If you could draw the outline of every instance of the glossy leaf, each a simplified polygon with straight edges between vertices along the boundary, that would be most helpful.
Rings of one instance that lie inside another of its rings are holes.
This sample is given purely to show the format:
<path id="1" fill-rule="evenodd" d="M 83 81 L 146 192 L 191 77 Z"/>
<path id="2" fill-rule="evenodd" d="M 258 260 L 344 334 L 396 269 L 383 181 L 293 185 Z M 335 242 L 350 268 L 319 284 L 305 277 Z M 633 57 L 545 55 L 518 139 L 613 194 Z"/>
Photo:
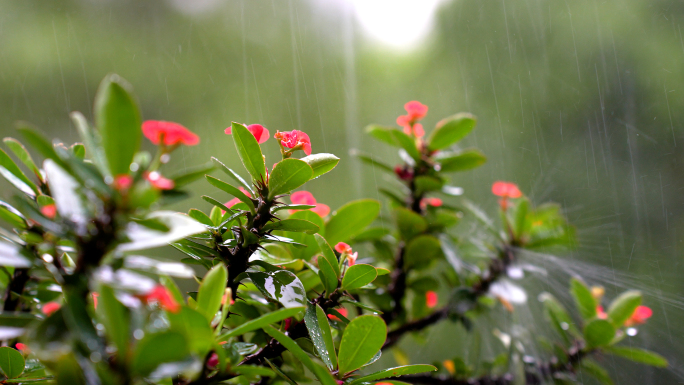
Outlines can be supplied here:
<path id="1" fill-rule="evenodd" d="M 309 303 L 307 309 L 304 319 L 312 341 L 321 359 L 331 371 L 335 369 L 337 362 L 335 348 L 329 323 L 326 315 L 320 306 Z"/>
<path id="2" fill-rule="evenodd" d="M 312 178 L 313 174 L 312 168 L 304 161 L 297 159 L 284 159 L 275 166 L 270 175 L 268 184 L 269 192 L 269 199 L 273 199 L 275 196 L 289 192 L 301 186 Z"/>
<path id="3" fill-rule="evenodd" d="M 203 212 L 199 210 L 195 209 L 190 209 L 188 213 L 189 216 L 199 222 L 207 226 L 212 227 L 214 226 L 214 224 L 210 217 L 208 216 Z"/>
<path id="4" fill-rule="evenodd" d="M 335 168 L 338 163 L 340 159 L 336 156 L 332 154 L 324 153 L 317 154 L 313 154 L 300 159 L 307 163 L 311 167 L 313 171 L 313 175 L 311 179 L 314 179 L 330 171 Z"/>
<path id="5" fill-rule="evenodd" d="M 576 335 L 579 334 L 574 325 L 572 320 L 563 306 L 558 301 L 558 300 L 548 293 L 543 293 L 538 297 L 544 304 L 547 314 L 552 325 L 563 339 L 569 344 L 570 340 L 568 333 L 569 331 Z"/>
<path id="6" fill-rule="evenodd" d="M 184 335 L 179 332 L 172 331 L 158 333 L 145 335 L 138 343 L 133 356 L 132 365 L 134 371 L 144 376 L 149 374 L 160 365 L 185 359 L 189 354 L 188 344 Z"/>
<path id="7" fill-rule="evenodd" d="M 32 171 L 36 176 L 40 175 L 40 172 L 36 164 L 32 158 L 30 154 L 22 143 L 15 139 L 10 137 L 5 137 L 3 141 L 24 165 Z"/>
<path id="8" fill-rule="evenodd" d="M 412 158 L 417 161 L 421 159 L 421 155 L 416 146 L 416 141 L 402 131 L 398 130 L 393 130 L 391 133 L 400 147 L 404 149 L 408 154 Z"/>
<path id="9" fill-rule="evenodd" d="M 443 149 L 452 145 L 459 141 L 469 134 L 475 126 L 476 122 L 475 118 L 473 115 L 466 113 L 460 113 L 440 121 L 427 139 L 428 147 L 431 151 Z"/>
<path id="10" fill-rule="evenodd" d="M 604 349 L 609 353 L 613 355 L 622 357 L 631 361 L 652 366 L 664 368 L 668 366 L 668 362 L 666 358 L 656 353 L 637 348 L 622 346 L 611 346 Z"/>
<path id="11" fill-rule="evenodd" d="M 638 291 L 628 291 L 621 294 L 620 296 L 613 300 L 607 310 L 608 318 L 613 324 L 617 328 L 621 326 L 630 318 L 642 301 L 642 294 Z"/>
<path id="12" fill-rule="evenodd" d="M 584 329 L 584 337 L 589 347 L 599 347 L 607 345 L 612 341 L 615 336 L 616 329 L 608 320 L 598 319 L 594 319 L 587 324 Z"/>
<path id="13" fill-rule="evenodd" d="M 9 378 L 14 378 L 18 377 L 23 373 L 25 364 L 24 358 L 20 352 L 12 348 L 8 347 L 0 347 L 0 368 L 5 375 Z"/>
<path id="14" fill-rule="evenodd" d="M 405 265 L 407 269 L 415 268 L 416 269 L 423 269 L 428 267 L 433 260 L 441 255 L 442 251 L 439 239 L 431 235 L 424 234 L 415 237 L 410 240 L 406 246 L 404 258 L 405 260 Z"/>
<path id="15" fill-rule="evenodd" d="M 22 192 L 32 197 L 38 193 L 38 189 L 34 183 L 29 179 L 26 176 L 10 157 L 4 151 L 0 149 L 0 174 L 9 182 Z"/>
<path id="16" fill-rule="evenodd" d="M 329 244 L 336 244 L 347 240 L 360 233 L 369 225 L 373 222 L 380 212 L 380 202 L 370 199 L 362 199 L 350 202 L 335 211 L 326 225 L 325 236 Z"/>
<path id="17" fill-rule="evenodd" d="M 385 341 L 387 331 L 387 327 L 385 323 L 381 318 L 371 315 L 365 315 L 354 318 L 347 326 L 344 331 L 340 344 L 338 359 L 338 369 L 341 374 L 346 374 L 359 368 L 371 359 L 382 347 Z"/>
<path id="18" fill-rule="evenodd" d="M 119 360 L 127 360 L 127 355 L 130 336 L 129 324 L 130 320 L 128 309 L 116 299 L 114 292 L 111 287 L 104 285 L 100 285 L 98 296 L 98 304 L 96 311 L 103 326 L 108 339 L 116 346 L 118 352 L 117 356 Z"/>
<path id="19" fill-rule="evenodd" d="M 158 211 L 148 214 L 147 219 L 158 220 L 170 230 L 165 232 L 154 230 L 134 222 L 129 223 L 126 229 L 126 235 L 130 242 L 120 244 L 117 248 L 118 251 L 129 251 L 147 249 L 155 247 L 164 246 L 189 236 L 201 233 L 206 231 L 206 227 L 195 220 L 183 214 L 169 211 Z"/>
<path id="20" fill-rule="evenodd" d="M 289 351 L 293 354 L 295 358 L 299 361 L 316 376 L 323 385 L 337 385 L 337 383 L 330 373 L 325 369 L 314 363 L 308 355 L 289 337 L 281 332 L 270 326 L 264 326 L 264 331 L 279 342 Z"/>
<path id="21" fill-rule="evenodd" d="M 246 189 L 252 194 L 254 194 L 254 192 L 251 185 L 235 171 L 229 168 L 216 158 L 212 156 L 211 160 L 226 174 L 232 178 Z"/>
<path id="22" fill-rule="evenodd" d="M 177 313 L 166 312 L 172 330 L 183 334 L 186 338 L 188 342 L 188 346 L 190 350 L 199 356 L 205 356 L 211 348 L 214 343 L 214 334 L 209 322 L 204 314 L 185 306 Z"/>
<path id="23" fill-rule="evenodd" d="M 339 283 L 338 278 L 335 273 L 335 268 L 340 269 L 338 264 L 333 265 L 325 258 L 323 257 L 318 259 L 318 265 L 319 269 L 318 274 L 323 285 L 328 295 L 328 296 L 337 289 Z"/>
<path id="24" fill-rule="evenodd" d="M 319 231 L 319 227 L 313 223 L 305 220 L 299 219 L 284 219 L 279 221 L 271 222 L 264 226 L 263 229 L 265 231 L 272 230 L 276 230 L 298 232 L 304 232 L 308 234 L 313 234 Z"/>
<path id="25" fill-rule="evenodd" d="M 586 320 L 596 317 L 596 311 L 597 305 L 596 301 L 592 295 L 590 290 L 582 281 L 574 277 L 571 280 L 571 286 L 570 290 L 575 300 L 578 309 L 583 318 Z"/>
<path id="26" fill-rule="evenodd" d="M 483 153 L 476 149 L 470 149 L 455 153 L 443 154 L 436 159 L 440 166 L 439 170 L 442 172 L 456 172 L 469 170 L 480 166 L 486 163 L 487 159 Z"/>
<path id="27" fill-rule="evenodd" d="M 411 210 L 401 207 L 397 207 L 393 212 L 397 226 L 403 239 L 408 240 L 426 230 L 428 225 L 424 218 Z"/>
<path id="28" fill-rule="evenodd" d="M 23 122 L 19 122 L 17 129 L 31 147 L 40 153 L 44 158 L 53 160 L 56 163 L 62 168 L 66 168 L 67 166 L 61 158 L 57 154 L 51 142 L 41 132 L 29 125 Z"/>
<path id="29" fill-rule="evenodd" d="M 76 111 L 69 114 L 73 122 L 85 147 L 87 154 L 103 175 L 107 176 L 111 175 L 103 149 L 100 145 L 100 139 L 96 132 L 93 131 L 82 113 Z"/>
<path id="30" fill-rule="evenodd" d="M 335 274 L 336 279 L 340 278 L 341 274 L 339 266 L 339 262 L 333 250 L 324 237 L 316 233 L 314 236 L 322 253 L 324 257 L 332 267 Z"/>
<path id="31" fill-rule="evenodd" d="M 377 270 L 373 266 L 365 264 L 355 264 L 347 269 L 342 281 L 342 288 L 346 290 L 352 290 L 360 288 L 374 281 L 377 276 Z"/>
<path id="32" fill-rule="evenodd" d="M 247 274 L 254 284 L 262 293 L 267 298 L 280 303 L 285 307 L 289 308 L 305 306 L 307 302 L 306 293 L 303 285 L 296 275 L 291 272 L 284 270 L 261 272 L 257 271 L 253 272 L 248 272 Z"/>
<path id="33" fill-rule="evenodd" d="M 303 307 L 294 307 L 290 308 L 282 308 L 265 314 L 256 319 L 250 320 L 222 335 L 217 339 L 220 341 L 225 341 L 232 337 L 238 336 L 255 330 L 261 329 L 269 325 L 283 320 L 296 315 L 306 308 Z"/>
<path id="34" fill-rule="evenodd" d="M 419 365 L 408 365 L 391 368 L 360 377 L 352 381 L 349 385 L 360 385 L 364 383 L 405 375 L 407 375 L 437 371 L 436 366 L 421 364 Z"/>
<path id="35" fill-rule="evenodd" d="M 232 137 L 239 156 L 244 166 L 255 181 L 266 181 L 266 169 L 261 149 L 254 135 L 243 125 L 232 121 Z"/>
<path id="36" fill-rule="evenodd" d="M 211 322 L 221 306 L 222 299 L 226 289 L 228 274 L 226 267 L 222 264 L 218 264 L 208 271 L 204 277 L 198 290 L 197 301 L 197 306 L 196 310 L 203 314 L 209 322 Z"/>
<path id="37" fill-rule="evenodd" d="M 254 211 L 255 207 L 253 201 L 244 193 L 237 188 L 231 185 L 211 176 L 207 175 L 206 178 L 209 183 L 227 193 L 237 198 L 248 206 L 251 211 Z"/>
<path id="38" fill-rule="evenodd" d="M 111 74 L 104 78 L 99 87 L 95 98 L 94 113 L 95 123 L 101 138 L 101 143 L 112 175 L 128 174 L 129 166 L 140 146 L 142 138 L 141 126 L 142 122 L 138 106 L 132 95 L 132 87 L 123 79 L 117 75 Z"/>

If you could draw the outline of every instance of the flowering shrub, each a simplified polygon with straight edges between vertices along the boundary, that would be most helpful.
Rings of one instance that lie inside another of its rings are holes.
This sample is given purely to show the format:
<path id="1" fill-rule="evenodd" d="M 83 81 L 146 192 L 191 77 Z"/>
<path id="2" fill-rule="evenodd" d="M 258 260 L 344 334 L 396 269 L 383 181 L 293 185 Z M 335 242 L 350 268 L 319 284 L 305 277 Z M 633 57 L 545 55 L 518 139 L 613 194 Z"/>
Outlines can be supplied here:
<path id="1" fill-rule="evenodd" d="M 507 352 L 475 371 L 460 357 L 433 364 L 410 364 L 374 371 L 367 368 L 389 349 L 400 355 L 399 340 L 442 321 L 460 323 L 477 333 L 476 317 L 500 305 L 511 313 L 527 296 L 511 280 L 521 277 L 518 258 L 520 251 L 572 247 L 575 233 L 556 204 L 533 205 L 514 183 L 495 182 L 491 191 L 500 198 L 500 226 L 467 200 L 458 207 L 449 203 L 463 191 L 449 184 L 447 174 L 474 169 L 487 160 L 478 149 L 452 150 L 475 126 L 475 117 L 463 113 L 440 121 L 426 138 L 421 121 L 429 109 L 419 102 L 408 102 L 396 128 L 369 126 L 369 135 L 398 149 L 403 163 L 393 167 L 360 153 L 360 159 L 397 178 L 398 190 L 381 189 L 388 199 L 386 219 L 380 219 L 381 203 L 370 198 L 350 202 L 334 211 L 301 188 L 309 181 L 334 169 L 340 159 L 331 154 L 319 153 L 303 131 L 275 132 L 281 155 L 267 159 L 259 145 L 269 139 L 269 130 L 261 125 L 233 123 L 226 131 L 247 174 L 227 168 L 217 157 L 210 164 L 176 175 L 166 165 L 177 147 L 199 144 L 199 137 L 178 123 L 142 120 L 128 83 L 112 74 L 103 81 L 96 96 L 94 128 L 79 112 L 71 114 L 82 141 L 70 146 L 50 142 L 34 128 L 21 123 L 18 132 L 43 161 L 38 164 L 20 141 L 7 137 L 3 141 L 32 177 L 28 176 L 5 151 L 0 150 L 0 174 L 18 190 L 12 204 L 0 202 L 0 218 L 13 229 L 1 231 L 0 262 L 5 293 L 0 316 L 0 335 L 6 346 L 0 349 L 0 367 L 7 383 L 54 382 L 61 384 L 248 384 L 320 382 L 327 385 L 398 384 L 540 383 L 550 380 L 572 380 L 579 369 L 607 384 L 611 379 L 593 358 L 608 353 L 655 366 L 666 366 L 666 360 L 654 353 L 619 345 L 630 329 L 646 322 L 652 313 L 636 290 L 623 293 L 603 309 L 601 287 L 590 288 L 577 277 L 569 285 L 580 318 L 572 317 L 550 293 L 541 293 L 548 321 L 559 335 L 549 344 L 551 360 L 524 358 L 523 347 L 500 333 Z M 194 208 L 183 214 L 159 209 L 186 196 L 185 185 L 202 177 L 221 193 L 201 198 L 213 207 L 207 212 Z M 479 261 L 463 255 L 474 241 L 451 230 L 470 217 L 488 237 L 478 244 Z M 180 262 L 162 261 L 136 254 L 142 250 L 171 245 L 185 256 Z M 197 278 L 198 290 L 182 294 L 175 279 Z M 143 135 L 158 147 L 155 155 L 139 150 Z M 218 168 L 231 182 L 208 175 Z M 200 280 L 189 265 L 208 271 Z"/>

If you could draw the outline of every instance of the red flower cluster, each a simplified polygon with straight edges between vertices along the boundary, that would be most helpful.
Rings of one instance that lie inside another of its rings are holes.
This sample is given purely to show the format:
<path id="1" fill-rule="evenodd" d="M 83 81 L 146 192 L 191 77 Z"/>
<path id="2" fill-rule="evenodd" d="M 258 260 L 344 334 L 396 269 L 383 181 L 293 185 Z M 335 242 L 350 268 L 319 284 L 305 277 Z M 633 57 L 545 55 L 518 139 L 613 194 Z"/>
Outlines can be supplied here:
<path id="1" fill-rule="evenodd" d="M 624 326 L 629 327 L 643 324 L 653 315 L 652 309 L 646 306 L 640 305 L 635 310 L 633 314 L 625 321 Z M 596 310 L 597 314 L 597 318 L 602 319 L 607 319 L 608 315 L 604 310 L 602 306 L 598 306 Z"/>
<path id="2" fill-rule="evenodd" d="M 152 302 L 157 302 L 164 309 L 170 312 L 174 313 L 178 313 L 181 308 L 166 287 L 162 285 L 156 285 L 151 291 L 147 293 L 142 296 L 142 300 L 147 303 Z"/>
<path id="3" fill-rule="evenodd" d="M 356 262 L 356 260 L 358 256 L 358 252 L 356 252 L 352 253 L 352 249 L 351 246 L 346 243 L 342 242 L 338 242 L 340 243 L 336 244 L 335 249 L 338 253 L 340 253 L 343 258 L 345 257 L 347 258 L 348 266 L 353 266 Z"/>
<path id="4" fill-rule="evenodd" d="M 406 103 L 404 107 L 407 112 L 407 115 L 400 115 L 396 121 L 399 126 L 403 127 L 404 131 L 407 135 L 413 135 L 419 138 L 425 135 L 424 129 L 421 124 L 417 122 L 427 114 L 428 108 L 427 106 L 417 101 L 411 101 Z"/>
<path id="5" fill-rule="evenodd" d="M 280 143 L 284 147 L 292 149 L 292 148 L 296 148 L 300 149 L 304 151 L 306 155 L 310 155 L 312 151 L 311 147 L 311 143 L 308 135 L 302 131 L 296 130 L 286 132 L 279 132 L 278 130 L 274 136 Z"/>
<path id="6" fill-rule="evenodd" d="M 290 198 L 293 204 L 311 205 L 315 205 L 315 207 L 309 210 L 319 215 L 320 217 L 325 218 L 330 212 L 330 207 L 324 204 L 317 203 L 316 200 L 310 192 L 306 191 L 299 191 L 292 194 Z M 290 214 L 300 210 L 289 210 Z"/>
<path id="7" fill-rule="evenodd" d="M 198 136 L 183 126 L 177 123 L 164 121 L 149 120 L 142 123 L 142 129 L 143 133 L 153 144 L 158 145 L 161 143 L 163 137 L 163 145 L 170 146 L 180 144 L 191 146 L 199 143 L 199 136 Z"/>
<path id="8" fill-rule="evenodd" d="M 260 145 L 269 139 L 270 134 L 268 129 L 259 124 L 252 124 L 245 127 L 254 135 L 257 140 Z M 228 127 L 223 131 L 227 134 L 232 134 L 232 127 Z"/>

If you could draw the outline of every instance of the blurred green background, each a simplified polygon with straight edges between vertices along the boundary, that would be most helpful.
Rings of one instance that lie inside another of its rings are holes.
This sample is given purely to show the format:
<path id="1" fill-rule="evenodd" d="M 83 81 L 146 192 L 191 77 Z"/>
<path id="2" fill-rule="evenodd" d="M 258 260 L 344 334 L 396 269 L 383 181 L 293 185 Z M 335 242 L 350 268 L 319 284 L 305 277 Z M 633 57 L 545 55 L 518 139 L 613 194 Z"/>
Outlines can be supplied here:
<path id="1" fill-rule="evenodd" d="M 318 200 L 335 208 L 352 198 L 379 197 L 375 187 L 389 183 L 387 176 L 375 172 L 348 155 L 353 147 L 394 163 L 400 160 L 392 150 L 362 135 L 367 123 L 393 124 L 405 102 L 416 99 L 430 106 L 425 129 L 447 115 L 468 110 L 479 117 L 478 129 L 462 145 L 482 148 L 490 161 L 478 171 L 455 175 L 453 184 L 464 187 L 466 196 L 494 213 L 496 199 L 488 192 L 493 180 L 514 180 L 537 204 L 550 199 L 562 203 L 581 236 L 578 250 L 562 258 L 586 269 L 588 283 L 620 288 L 641 288 L 647 293 L 646 302 L 656 313 L 634 340 L 670 357 L 674 366 L 668 370 L 652 370 L 605 358 L 619 384 L 673 384 L 682 382 L 681 353 L 684 286 L 680 277 L 682 243 L 684 116 L 684 81 L 684 2 L 673 0 L 578 0 L 572 1 L 536 0 L 500 1 L 444 0 L 430 13 L 432 1 L 176 0 L 0 0 L 0 134 L 13 135 L 13 121 L 26 120 L 68 143 L 78 139 L 67 113 L 77 109 L 92 118 L 92 99 L 100 80 L 109 72 L 117 72 L 133 84 L 145 118 L 178 121 L 202 136 L 200 146 L 179 149 L 169 166 L 179 169 L 205 163 L 212 155 L 238 168 L 231 141 L 223 132 L 230 122 L 261 123 L 272 131 L 302 129 L 310 135 L 315 152 L 333 152 L 343 159 L 334 172 L 309 184 Z M 426 334 L 428 347 L 407 340 L 403 345 L 414 362 L 429 362 L 471 342 L 459 329 L 444 326 Z M 191 206 L 208 209 L 208 204 L 196 198 L 173 207 L 185 211 Z M 205 182 L 196 182 L 193 189 L 204 194 L 218 193 Z M 278 146 L 272 139 L 265 144 L 267 156 L 276 159 Z M 409 37 L 419 32 L 424 21 L 428 34 L 411 43 Z M 2 198 L 9 198 L 11 190 L 3 187 Z M 394 37 L 393 45 L 381 40 Z M 555 289 L 568 285 L 561 280 Z"/>

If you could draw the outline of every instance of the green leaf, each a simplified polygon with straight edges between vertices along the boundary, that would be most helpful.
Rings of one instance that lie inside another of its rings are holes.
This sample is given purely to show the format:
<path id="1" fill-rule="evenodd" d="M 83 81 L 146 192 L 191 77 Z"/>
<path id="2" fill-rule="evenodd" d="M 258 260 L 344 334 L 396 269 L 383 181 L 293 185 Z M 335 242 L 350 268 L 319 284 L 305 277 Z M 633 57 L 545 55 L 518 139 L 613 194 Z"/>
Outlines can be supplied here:
<path id="1" fill-rule="evenodd" d="M 312 168 L 305 162 L 299 159 L 285 159 L 276 164 L 269 178 L 268 186 L 269 190 L 269 199 L 273 199 L 275 196 L 289 192 L 301 186 L 312 178 L 313 174 Z"/>
<path id="2" fill-rule="evenodd" d="M 97 312 L 99 320 L 104 327 L 105 332 L 108 338 L 117 348 L 117 360 L 125 361 L 127 358 L 130 335 L 129 325 L 130 321 L 129 313 L 126 307 L 116 299 L 113 289 L 106 285 L 100 285 L 99 292 Z"/>
<path id="3" fill-rule="evenodd" d="M 314 236 L 323 255 L 323 256 L 332 267 L 335 275 L 335 281 L 340 278 L 341 274 L 339 266 L 339 262 L 333 250 L 324 237 L 318 234 L 314 234 Z"/>
<path id="4" fill-rule="evenodd" d="M 4 151 L 0 149 L 0 174 L 8 181 L 18 189 L 29 196 L 34 197 L 39 191 L 35 184 L 29 179 L 26 176 L 11 158 Z"/>
<path id="5" fill-rule="evenodd" d="M 398 130 L 393 130 L 391 133 L 400 147 L 404 149 L 414 160 L 418 161 L 421 159 L 421 155 L 418 149 L 417 149 L 415 140 L 413 139 L 402 131 Z"/>
<path id="6" fill-rule="evenodd" d="M 51 159 L 63 168 L 69 168 L 57 154 L 52 144 L 41 132 L 24 122 L 19 122 L 17 125 L 17 129 L 31 147 L 40 153 L 44 158 Z"/>
<path id="7" fill-rule="evenodd" d="M 8 347 L 0 347 L 0 367 L 5 375 L 9 378 L 14 378 L 18 377 L 23 373 L 25 364 L 24 358 L 20 352 L 12 348 Z"/>
<path id="8" fill-rule="evenodd" d="M 107 162 L 102 147 L 99 146 L 100 142 L 99 138 L 91 128 L 86 119 L 80 112 L 75 111 L 70 114 L 73 122 L 85 147 L 86 152 L 103 175 L 110 175 L 109 167 L 107 166 Z"/>
<path id="9" fill-rule="evenodd" d="M 389 173 L 394 175 L 394 169 L 390 166 L 377 160 L 373 157 L 371 155 L 359 153 L 358 151 L 353 150 L 352 154 L 358 157 L 362 161 L 367 164 L 371 165 Z"/>
<path id="10" fill-rule="evenodd" d="M 441 255 L 442 253 L 441 245 L 439 239 L 431 235 L 424 234 L 412 238 L 407 244 L 405 252 L 404 261 L 406 269 L 412 269 L 421 270 L 427 268 L 433 260 Z"/>
<path id="11" fill-rule="evenodd" d="M 188 213 L 188 215 L 192 218 L 205 225 L 211 227 L 215 226 L 213 222 L 209 216 L 208 216 L 203 212 L 197 209 L 190 209 Z"/>
<path id="12" fill-rule="evenodd" d="M 255 208 L 254 203 L 248 196 L 237 188 L 231 185 L 211 176 L 207 175 L 206 174 L 206 178 L 209 183 L 227 193 L 237 198 L 242 202 L 246 204 L 253 213 Z"/>
<path id="13" fill-rule="evenodd" d="M 613 385 L 613 382 L 609 375 L 607 371 L 597 363 L 595 361 L 584 358 L 580 363 L 581 374 L 588 374 L 598 380 L 601 384 L 606 385 Z"/>
<path id="14" fill-rule="evenodd" d="M 437 370 L 436 366 L 421 364 L 419 365 L 409 365 L 390 368 L 360 377 L 352 381 L 349 385 L 360 385 L 364 383 L 375 381 L 388 378 L 427 372 L 432 372 Z"/>
<path id="15" fill-rule="evenodd" d="M 326 314 L 320 306 L 309 303 L 307 309 L 304 319 L 312 341 L 321 359 L 326 365 L 330 371 L 335 369 L 337 362 L 335 348 L 330 327 Z"/>
<path id="16" fill-rule="evenodd" d="M 201 357 L 205 356 L 214 344 L 214 335 L 210 324 L 205 315 L 184 305 L 178 313 L 173 313 L 169 312 L 165 315 L 167 316 L 172 330 L 182 333 L 186 337 L 190 350 Z"/>
<path id="17" fill-rule="evenodd" d="M 346 241 L 360 233 L 375 220 L 380 211 L 380 202 L 370 199 L 361 199 L 346 204 L 334 212 L 326 225 L 325 235 L 328 242 L 334 245 L 340 242 Z"/>
<path id="18" fill-rule="evenodd" d="M 384 344 L 387 332 L 387 327 L 385 323 L 381 318 L 371 315 L 358 316 L 350 322 L 345 329 L 340 344 L 338 362 L 338 368 L 340 373 L 344 375 L 359 368 L 375 356 Z"/>
<path id="19" fill-rule="evenodd" d="M 308 234 L 313 234 L 319 231 L 319 227 L 311 222 L 306 220 L 298 219 L 284 219 L 279 221 L 269 223 L 263 227 L 264 231 L 272 230 L 276 230 L 298 232 L 304 232 Z"/>
<path id="20" fill-rule="evenodd" d="M 206 164 L 186 169 L 181 172 L 173 174 L 170 178 L 174 181 L 174 188 L 178 189 L 189 184 L 194 181 L 204 176 L 208 173 L 214 170 L 215 166 L 211 163 L 206 163 Z"/>
<path id="21" fill-rule="evenodd" d="M 23 215 L 17 210 L 13 207 L 9 205 L 4 202 L 0 201 L 0 218 L 8 223 L 14 227 L 22 229 L 26 228 L 27 224 L 25 219 Z"/>
<path id="22" fill-rule="evenodd" d="M 335 168 L 338 163 L 340 159 L 333 154 L 323 153 L 306 156 L 300 160 L 304 161 L 311 167 L 313 171 L 313 176 L 310 178 L 314 179 L 330 171 Z"/>
<path id="23" fill-rule="evenodd" d="M 244 166 L 255 181 L 266 181 L 266 170 L 263 156 L 259 145 L 253 134 L 243 125 L 232 121 L 232 136 L 239 156 Z"/>
<path id="24" fill-rule="evenodd" d="M 273 323 L 281 321 L 287 318 L 295 316 L 305 308 L 303 307 L 293 307 L 291 308 L 284 308 L 271 312 L 265 314 L 255 319 L 246 322 L 226 333 L 222 335 L 217 339 L 220 341 L 227 341 L 229 338 L 237 336 L 256 330 L 261 329 Z"/>
<path id="25" fill-rule="evenodd" d="M 267 368 L 261 366 L 249 365 L 241 365 L 235 367 L 231 369 L 232 373 L 240 375 L 256 376 L 269 377 L 275 377 L 275 373 L 271 370 Z"/>
<path id="26" fill-rule="evenodd" d="M 133 357 L 132 364 L 134 372 L 144 376 L 149 374 L 159 365 L 182 360 L 186 358 L 189 354 L 188 344 L 184 335 L 179 332 L 172 331 L 158 333 L 145 335 L 142 340 L 138 343 Z"/>
<path id="27" fill-rule="evenodd" d="M 486 163 L 487 158 L 485 156 L 480 150 L 474 149 L 470 149 L 455 153 L 441 153 L 436 159 L 440 166 L 439 172 L 456 172 L 469 170 L 480 166 Z"/>
<path id="28" fill-rule="evenodd" d="M 222 299 L 226 289 L 228 274 L 226 267 L 222 264 L 218 264 L 208 271 L 203 279 L 198 291 L 197 300 L 197 310 L 205 316 L 210 323 L 220 308 Z"/>
<path id="29" fill-rule="evenodd" d="M 607 312 L 608 318 L 616 328 L 620 327 L 630 318 L 642 301 L 642 296 L 641 292 L 632 290 L 623 293 L 611 302 Z"/>
<path id="30" fill-rule="evenodd" d="M 445 182 L 443 179 L 438 178 L 431 176 L 419 176 L 414 179 L 414 183 L 418 194 L 422 194 L 426 192 L 441 190 L 441 189 Z"/>
<path id="31" fill-rule="evenodd" d="M 229 168 L 216 158 L 212 156 L 211 160 L 225 173 L 239 183 L 246 189 L 251 193 L 254 194 L 252 187 L 248 182 L 237 173 L 233 170 Z"/>
<path id="32" fill-rule="evenodd" d="M 573 277 L 571 280 L 571 287 L 570 291 L 573 296 L 579 311 L 583 318 L 586 320 L 596 317 L 596 311 L 597 305 L 596 301 L 592 295 L 590 289 L 580 279 Z"/>
<path id="33" fill-rule="evenodd" d="M 656 353 L 638 348 L 617 346 L 610 346 L 603 349 L 613 355 L 622 357 L 635 362 L 657 367 L 665 368 L 669 365 L 666 358 Z"/>
<path id="34" fill-rule="evenodd" d="M 15 139 L 10 137 L 5 137 L 3 141 L 24 165 L 32 171 L 36 176 L 40 176 L 40 172 L 30 154 L 27 150 L 22 143 Z"/>
<path id="35" fill-rule="evenodd" d="M 429 150 L 433 151 L 442 149 L 448 147 L 462 139 L 470 133 L 476 124 L 476 120 L 473 115 L 466 113 L 460 113 L 440 121 L 427 140 Z"/>
<path id="36" fill-rule="evenodd" d="M 106 76 L 100 84 L 95 99 L 94 113 L 95 123 L 100 135 L 105 155 L 112 175 L 127 174 L 132 160 L 139 148 L 142 138 L 141 126 L 142 122 L 138 106 L 132 94 L 132 88 L 130 84 L 116 74 L 111 74 Z"/>
<path id="37" fill-rule="evenodd" d="M 365 130 L 368 134 L 372 136 L 381 141 L 396 147 L 400 147 L 394 138 L 392 132 L 397 130 L 391 127 L 385 127 L 377 125 L 368 125 Z"/>
<path id="38" fill-rule="evenodd" d="M 570 343 L 570 339 L 568 335 L 568 331 L 576 335 L 579 334 L 566 310 L 555 297 L 548 293 L 542 293 L 539 297 L 540 301 L 543 302 L 549 318 L 553 326 L 566 343 Z"/>
<path id="39" fill-rule="evenodd" d="M 615 327 L 607 320 L 599 319 L 595 319 L 586 324 L 584 331 L 584 337 L 589 347 L 599 347 L 608 345 L 612 341 L 615 336 Z"/>
<path id="40" fill-rule="evenodd" d="M 426 219 L 411 210 L 401 207 L 393 209 L 393 212 L 397 226 L 403 239 L 408 240 L 425 231 L 428 225 Z"/>
<path id="41" fill-rule="evenodd" d="M 233 214 L 231 213 L 236 213 L 236 211 L 232 209 L 229 208 L 222 203 L 208 196 L 202 196 L 201 198 L 211 204 L 215 206 L 216 208 L 224 210 L 224 211 Z M 218 224 L 219 223 L 221 218 L 221 214 L 220 211 L 216 211 L 216 215 L 218 216 L 218 220 L 214 222 L 214 216 L 212 215 L 210 217 L 214 223 Z M 214 213 L 213 209 L 211 214 L 214 214 Z"/>
<path id="42" fill-rule="evenodd" d="M 294 273 L 286 270 L 263 272 L 257 271 L 251 272 L 247 272 L 247 274 L 254 284 L 262 293 L 266 298 L 280 303 L 287 308 L 299 307 L 303 306 L 307 303 L 306 292 L 303 285 Z"/>
<path id="43" fill-rule="evenodd" d="M 337 385 L 337 383 L 330 373 L 326 370 L 313 362 L 309 356 L 298 346 L 296 342 L 286 335 L 270 326 L 264 326 L 264 331 L 279 342 L 289 351 L 293 354 L 295 358 L 299 361 L 316 376 L 323 385 Z"/>
<path id="44" fill-rule="evenodd" d="M 326 258 L 318 258 L 318 265 L 319 269 L 318 274 L 325 289 L 328 295 L 328 296 L 337 289 L 338 283 L 338 279 L 335 274 L 335 269 Z M 337 268 L 338 270 L 340 266 L 336 264 Z"/>
<path id="45" fill-rule="evenodd" d="M 373 266 L 365 264 L 355 264 L 348 269 L 345 274 L 342 281 L 342 288 L 346 290 L 353 290 L 364 286 L 374 281 L 377 276 L 377 270 Z"/>

